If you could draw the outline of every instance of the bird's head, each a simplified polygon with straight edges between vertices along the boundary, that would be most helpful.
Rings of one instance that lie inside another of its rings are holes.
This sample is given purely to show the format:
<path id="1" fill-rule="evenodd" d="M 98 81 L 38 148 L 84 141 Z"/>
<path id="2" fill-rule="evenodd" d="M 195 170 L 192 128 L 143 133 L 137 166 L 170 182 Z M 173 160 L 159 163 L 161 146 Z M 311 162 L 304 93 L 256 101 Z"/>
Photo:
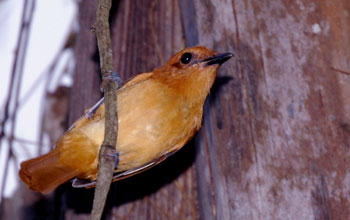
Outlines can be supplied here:
<path id="1" fill-rule="evenodd" d="M 203 46 L 192 47 L 186 48 L 177 53 L 168 60 L 166 64 L 154 70 L 154 76 L 163 83 L 167 84 L 171 88 L 184 95 L 184 97 L 194 99 L 200 99 L 204 100 L 208 93 L 215 79 L 218 67 L 234 55 L 231 53 L 217 53 Z"/>

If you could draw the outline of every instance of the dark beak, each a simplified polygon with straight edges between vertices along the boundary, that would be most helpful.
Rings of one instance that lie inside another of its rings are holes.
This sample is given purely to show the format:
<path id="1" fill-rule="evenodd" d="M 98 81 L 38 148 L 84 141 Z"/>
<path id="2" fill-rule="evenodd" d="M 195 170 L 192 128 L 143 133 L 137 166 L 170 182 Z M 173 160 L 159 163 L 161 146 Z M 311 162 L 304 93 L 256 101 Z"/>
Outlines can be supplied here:
<path id="1" fill-rule="evenodd" d="M 217 64 L 221 65 L 223 63 L 232 57 L 234 55 L 231 53 L 220 53 L 222 54 L 217 54 L 215 55 L 202 60 L 201 62 L 205 64 L 203 65 L 206 66 Z"/>

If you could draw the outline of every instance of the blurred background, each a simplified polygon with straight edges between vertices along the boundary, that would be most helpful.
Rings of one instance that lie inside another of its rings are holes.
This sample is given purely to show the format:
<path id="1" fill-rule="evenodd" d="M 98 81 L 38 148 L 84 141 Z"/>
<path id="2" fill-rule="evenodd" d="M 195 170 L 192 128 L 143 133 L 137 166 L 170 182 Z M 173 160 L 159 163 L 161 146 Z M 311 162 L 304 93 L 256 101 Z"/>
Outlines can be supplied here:
<path id="1" fill-rule="evenodd" d="M 19 207 L 25 203 L 26 198 L 22 198 L 23 194 L 17 173 L 19 169 L 20 162 L 49 151 L 59 136 L 64 131 L 66 124 L 69 88 L 72 84 L 75 63 L 74 52 L 68 38 L 78 31 L 77 12 L 77 2 L 69 0 L 48 2 L 39 0 L 39 1 L 4 0 L 0 2 L 1 19 L 0 32 L 0 64 L 1 68 L 0 97 L 1 132 L 0 137 L 0 179 L 1 219 L 20 219 Z M 5 209 L 8 214 L 4 216 Z"/>
<path id="2" fill-rule="evenodd" d="M 136 176 L 112 184 L 104 219 L 302 219 L 350 219 L 350 49 L 350 4 L 348 0 L 316 1 L 200 0 L 143 0 L 114 0 L 111 12 L 111 32 L 115 71 L 125 80 L 139 73 L 150 71 L 163 63 L 173 54 L 187 46 L 202 45 L 219 52 L 232 52 L 236 56 L 222 67 L 205 105 L 202 130 L 183 149 L 152 169 Z M 43 154 L 51 149 L 60 135 L 87 109 L 100 100 L 100 75 L 95 35 L 91 30 L 94 24 L 97 0 L 76 1 L 72 0 L 0 0 L 0 123 L 0 219 L 89 219 L 94 189 L 74 189 L 69 182 L 48 195 L 32 192 L 19 180 L 18 173 L 21 161 Z"/>

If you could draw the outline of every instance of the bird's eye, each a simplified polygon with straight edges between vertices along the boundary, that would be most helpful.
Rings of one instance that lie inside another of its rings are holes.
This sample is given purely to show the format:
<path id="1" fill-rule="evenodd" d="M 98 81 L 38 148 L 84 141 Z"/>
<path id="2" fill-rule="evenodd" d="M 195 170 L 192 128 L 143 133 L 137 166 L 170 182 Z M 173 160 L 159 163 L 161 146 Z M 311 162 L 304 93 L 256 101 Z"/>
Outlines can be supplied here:
<path id="1" fill-rule="evenodd" d="M 189 52 L 185 53 L 181 56 L 181 60 L 180 60 L 182 64 L 186 64 L 190 63 L 193 57 L 193 54 L 191 53 L 187 53 Z"/>

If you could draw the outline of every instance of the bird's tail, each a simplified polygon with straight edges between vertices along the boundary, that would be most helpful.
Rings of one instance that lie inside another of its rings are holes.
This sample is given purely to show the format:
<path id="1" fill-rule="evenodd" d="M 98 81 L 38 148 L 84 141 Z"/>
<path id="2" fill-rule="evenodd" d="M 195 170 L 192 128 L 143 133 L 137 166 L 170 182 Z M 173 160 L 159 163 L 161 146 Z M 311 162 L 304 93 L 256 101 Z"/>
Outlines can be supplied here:
<path id="1" fill-rule="evenodd" d="M 20 177 L 30 189 L 46 194 L 52 191 L 57 187 L 63 183 L 71 179 L 79 174 L 79 171 L 71 167 L 65 165 L 60 162 L 59 159 L 60 154 L 59 150 L 54 150 L 46 154 L 41 156 L 24 162 L 21 165 L 21 169 L 19 172 Z"/>

